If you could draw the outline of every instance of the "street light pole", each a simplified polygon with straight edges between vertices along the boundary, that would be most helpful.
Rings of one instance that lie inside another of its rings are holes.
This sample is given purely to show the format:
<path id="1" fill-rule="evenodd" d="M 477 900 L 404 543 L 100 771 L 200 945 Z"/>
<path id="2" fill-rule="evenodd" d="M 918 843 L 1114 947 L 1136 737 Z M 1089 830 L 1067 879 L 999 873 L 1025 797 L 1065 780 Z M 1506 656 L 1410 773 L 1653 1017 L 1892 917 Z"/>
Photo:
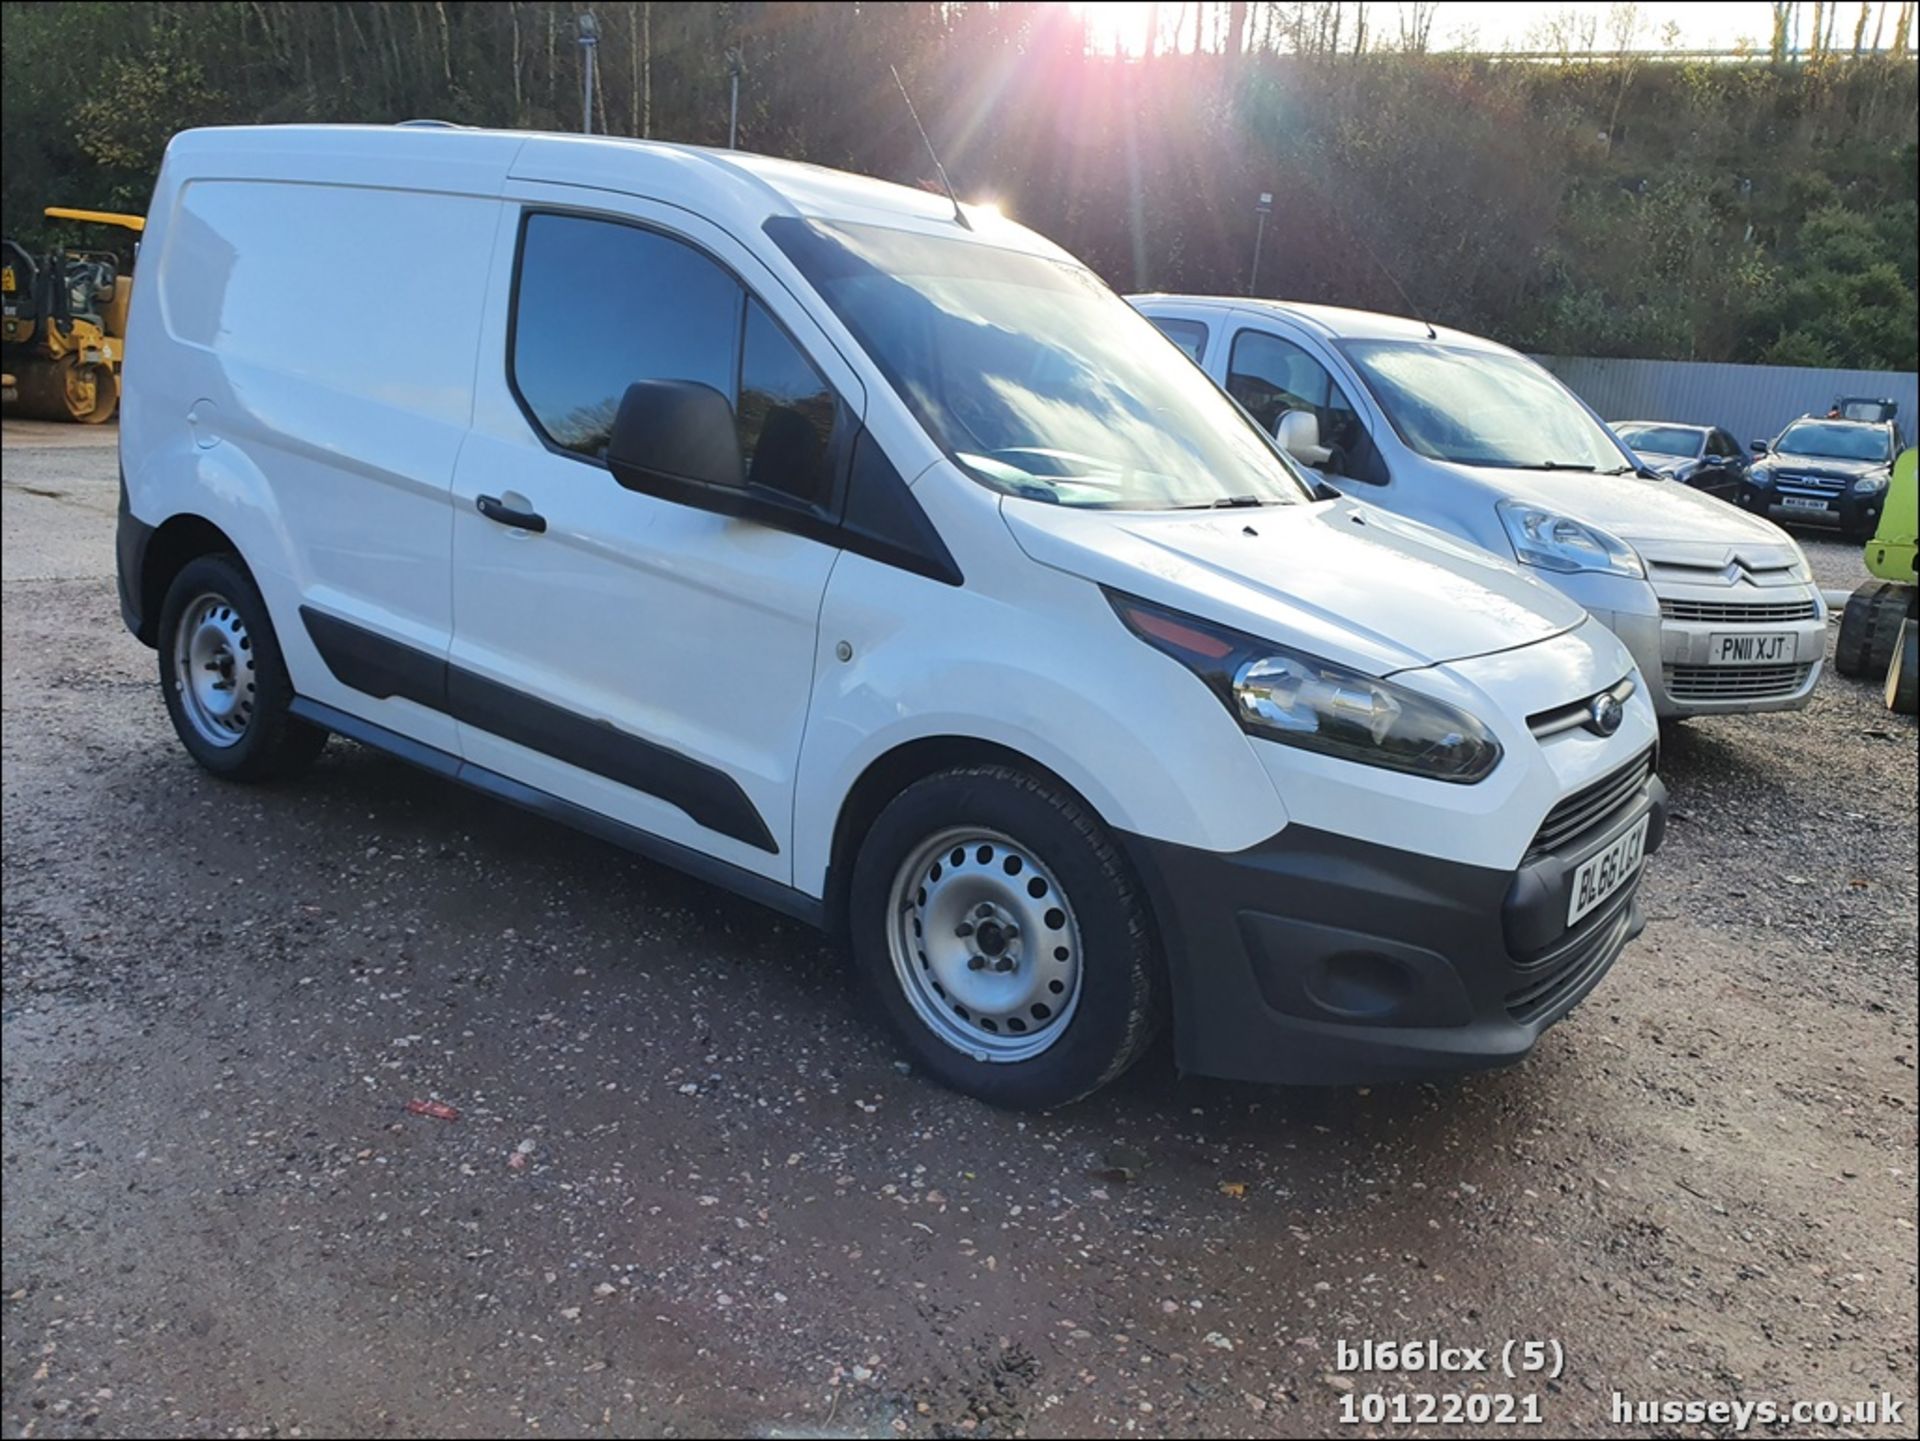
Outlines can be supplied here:
<path id="1" fill-rule="evenodd" d="M 728 149 L 737 148 L 737 134 L 740 78 L 744 68 L 742 52 L 738 46 L 728 48 L 726 53 L 729 66 L 730 82 L 730 108 L 728 142 Z"/>
<path id="2" fill-rule="evenodd" d="M 591 11 L 581 12 L 578 20 L 579 38 L 582 54 L 583 85 L 584 89 L 582 134 L 593 134 L 593 109 L 596 56 L 599 33 L 597 21 Z"/>
<path id="3" fill-rule="evenodd" d="M 1257 222 L 1256 237 L 1247 291 L 1251 297 L 1257 293 L 1258 275 L 1266 217 L 1271 213 L 1273 195 L 1269 192 L 1261 192 L 1256 208 Z"/>

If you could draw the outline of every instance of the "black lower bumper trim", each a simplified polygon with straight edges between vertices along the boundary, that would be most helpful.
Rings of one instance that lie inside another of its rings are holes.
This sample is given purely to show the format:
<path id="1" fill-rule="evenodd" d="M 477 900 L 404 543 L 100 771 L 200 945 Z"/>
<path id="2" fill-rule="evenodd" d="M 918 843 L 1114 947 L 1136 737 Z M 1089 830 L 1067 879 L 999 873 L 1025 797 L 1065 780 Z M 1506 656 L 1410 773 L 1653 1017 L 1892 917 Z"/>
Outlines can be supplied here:
<path id="1" fill-rule="evenodd" d="M 155 643 L 150 628 L 156 618 L 143 615 L 142 578 L 147 551 L 155 529 L 132 515 L 123 472 L 120 478 L 116 533 L 116 580 L 121 616 L 128 631 L 148 645 Z"/>
<path id="2" fill-rule="evenodd" d="M 1513 871 L 1461 864 L 1294 825 L 1246 851 L 1223 855 L 1131 835 L 1123 837 L 1154 905 L 1172 972 L 1177 1060 L 1183 1070 L 1236 1079 L 1289 1084 L 1345 1084 L 1418 1078 L 1511 1063 L 1525 1057 L 1542 1033 L 1590 993 L 1645 924 L 1637 902 L 1639 874 L 1569 930 L 1566 924 L 1570 888 L 1581 863 L 1645 821 L 1647 854 L 1658 848 L 1664 829 L 1665 789 L 1655 776 L 1606 825 Z"/>

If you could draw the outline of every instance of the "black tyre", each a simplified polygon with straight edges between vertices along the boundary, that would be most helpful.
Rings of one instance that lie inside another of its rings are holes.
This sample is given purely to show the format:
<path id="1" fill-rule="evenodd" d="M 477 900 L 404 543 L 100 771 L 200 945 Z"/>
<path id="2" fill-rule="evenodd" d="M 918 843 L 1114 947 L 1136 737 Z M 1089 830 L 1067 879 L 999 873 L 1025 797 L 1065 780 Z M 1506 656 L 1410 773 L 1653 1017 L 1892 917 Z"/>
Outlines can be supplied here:
<path id="1" fill-rule="evenodd" d="M 1868 619 L 1865 676 L 1876 680 L 1885 676 L 1897 652 L 1903 623 L 1908 617 L 1912 588 L 1888 584 L 1876 600 Z"/>
<path id="2" fill-rule="evenodd" d="M 323 748 L 329 734 L 288 714 L 294 693 L 263 599 L 241 562 L 233 555 L 212 555 L 189 561 L 170 586 L 161 608 L 158 629 L 158 672 L 169 716 L 184 747 L 203 768 L 224 779 L 250 782 L 287 777 L 309 766 Z"/>
<path id="3" fill-rule="evenodd" d="M 1841 675 L 1852 678 L 1876 677 L 1883 672 L 1869 669 L 1869 660 L 1874 616 L 1881 594 L 1890 588 L 1887 583 L 1869 581 L 1857 588 L 1849 598 L 1843 611 L 1835 648 L 1834 667 Z"/>
<path id="4" fill-rule="evenodd" d="M 1059 786 L 1005 766 L 983 765 L 940 773 L 909 786 L 882 811 L 859 848 L 849 891 L 849 930 L 856 966 L 919 1065 L 950 1086 L 994 1104 L 1020 1108 L 1050 1108 L 1081 1098 L 1121 1074 L 1150 1045 L 1165 1012 L 1163 975 L 1147 904 L 1131 869 L 1110 834 L 1085 804 Z"/>

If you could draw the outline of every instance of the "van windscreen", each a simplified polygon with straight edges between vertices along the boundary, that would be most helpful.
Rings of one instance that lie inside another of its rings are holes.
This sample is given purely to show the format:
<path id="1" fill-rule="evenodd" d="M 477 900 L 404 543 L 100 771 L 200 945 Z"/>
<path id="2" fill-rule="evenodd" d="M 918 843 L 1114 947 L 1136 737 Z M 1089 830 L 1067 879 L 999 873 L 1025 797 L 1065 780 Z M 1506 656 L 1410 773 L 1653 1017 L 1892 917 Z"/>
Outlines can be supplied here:
<path id="1" fill-rule="evenodd" d="M 780 217 L 765 228 L 855 338 L 932 438 L 976 479 L 1008 494 L 1062 505 L 1123 509 L 1198 508 L 1231 503 L 1294 503 L 1310 498 L 1310 486 L 1241 410 L 1147 320 L 1084 267 L 986 244 L 866 225 L 827 225 Z"/>

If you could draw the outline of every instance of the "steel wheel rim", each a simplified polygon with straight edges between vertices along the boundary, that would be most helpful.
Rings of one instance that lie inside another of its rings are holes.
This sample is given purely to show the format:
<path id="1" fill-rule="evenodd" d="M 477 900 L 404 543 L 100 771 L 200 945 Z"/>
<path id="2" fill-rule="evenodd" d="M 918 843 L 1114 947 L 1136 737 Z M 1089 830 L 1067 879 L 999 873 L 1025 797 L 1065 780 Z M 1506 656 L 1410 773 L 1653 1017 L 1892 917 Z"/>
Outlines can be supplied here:
<path id="1" fill-rule="evenodd" d="M 255 710 L 256 674 L 251 638 L 238 612 L 227 598 L 211 592 L 198 596 L 184 608 L 175 633 L 174 654 L 175 687 L 182 713 L 197 734 L 211 745 L 224 748 L 237 744 L 245 735 Z"/>
<path id="2" fill-rule="evenodd" d="M 1081 935 L 1072 903 L 1051 870 L 1027 847 L 998 831 L 956 826 L 931 835 L 911 852 L 897 869 L 889 894 L 887 924 L 891 959 L 901 990 L 923 1024 L 948 1045 L 979 1062 L 1015 1063 L 1032 1059 L 1058 1043 L 1077 1009 L 1083 972 Z"/>

